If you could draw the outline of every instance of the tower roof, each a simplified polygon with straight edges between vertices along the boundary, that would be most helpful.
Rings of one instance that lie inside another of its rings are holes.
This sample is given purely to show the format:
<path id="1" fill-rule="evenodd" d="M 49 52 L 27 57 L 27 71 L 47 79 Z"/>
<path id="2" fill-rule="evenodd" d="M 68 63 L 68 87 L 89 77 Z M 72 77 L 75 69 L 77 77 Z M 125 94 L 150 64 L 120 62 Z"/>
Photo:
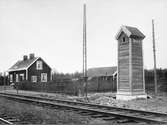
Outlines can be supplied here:
<path id="1" fill-rule="evenodd" d="M 118 40 L 122 32 L 124 32 L 128 37 L 133 38 L 137 38 L 144 39 L 145 37 L 145 35 L 139 30 L 135 27 L 127 26 L 122 26 L 118 32 L 116 36 L 117 41 Z"/>

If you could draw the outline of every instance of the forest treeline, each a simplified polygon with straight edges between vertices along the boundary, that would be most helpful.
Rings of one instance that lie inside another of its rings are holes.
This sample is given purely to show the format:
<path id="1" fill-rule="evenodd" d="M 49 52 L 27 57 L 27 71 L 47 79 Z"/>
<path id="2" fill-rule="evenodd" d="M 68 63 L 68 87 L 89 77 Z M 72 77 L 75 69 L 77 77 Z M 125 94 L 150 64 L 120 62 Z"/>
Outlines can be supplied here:
<path id="1" fill-rule="evenodd" d="M 62 81 L 71 81 L 73 79 L 78 79 L 82 78 L 83 74 L 79 72 L 71 73 L 64 73 L 52 72 L 52 80 L 53 82 Z M 157 81 L 160 82 L 167 83 L 167 69 L 164 69 L 160 68 L 158 69 L 157 70 Z M 154 80 L 154 70 L 152 69 L 145 69 L 145 80 L 146 84 L 153 84 Z M 4 85 L 4 81 L 7 86 L 9 80 L 7 75 L 6 77 L 5 75 L 5 79 L 3 73 L 0 73 L 0 85 Z"/>

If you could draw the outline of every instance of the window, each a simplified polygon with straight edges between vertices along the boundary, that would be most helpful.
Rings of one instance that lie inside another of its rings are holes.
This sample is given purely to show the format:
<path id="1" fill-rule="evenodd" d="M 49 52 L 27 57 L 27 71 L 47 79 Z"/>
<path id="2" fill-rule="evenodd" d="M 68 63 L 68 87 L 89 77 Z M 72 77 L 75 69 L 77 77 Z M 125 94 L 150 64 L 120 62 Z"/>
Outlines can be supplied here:
<path id="1" fill-rule="evenodd" d="M 41 73 L 41 82 L 47 82 L 47 73 Z"/>
<path id="2" fill-rule="evenodd" d="M 43 69 L 42 62 L 43 61 L 37 61 L 36 64 L 36 69 L 38 70 L 42 70 Z"/>
<path id="3" fill-rule="evenodd" d="M 14 75 L 10 74 L 10 82 L 13 82 L 13 76 Z"/>
<path id="4" fill-rule="evenodd" d="M 126 40 L 124 36 L 122 39 L 122 42 L 125 42 Z"/>
<path id="5" fill-rule="evenodd" d="M 16 82 L 19 82 L 19 74 L 16 74 Z"/>
<path id="6" fill-rule="evenodd" d="M 24 81 L 24 74 L 20 74 L 20 81 Z"/>
<path id="7" fill-rule="evenodd" d="M 31 81 L 33 82 L 37 82 L 37 76 L 31 76 Z"/>

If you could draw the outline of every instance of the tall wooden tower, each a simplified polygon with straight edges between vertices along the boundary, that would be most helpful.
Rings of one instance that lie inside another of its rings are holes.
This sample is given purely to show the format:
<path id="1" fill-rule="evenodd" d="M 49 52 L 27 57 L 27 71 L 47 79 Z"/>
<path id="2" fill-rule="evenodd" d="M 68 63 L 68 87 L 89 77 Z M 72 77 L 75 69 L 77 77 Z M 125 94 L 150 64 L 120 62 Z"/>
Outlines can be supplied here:
<path id="1" fill-rule="evenodd" d="M 143 64 L 143 58 L 142 41 L 145 37 L 137 28 L 133 27 L 126 26 L 122 26 L 117 35 L 116 34 L 116 38 L 118 42 L 118 65 L 117 69 L 118 73 L 117 78 L 117 93 L 116 98 L 120 100 L 129 100 L 137 98 L 146 98 L 145 89 L 144 71 Z"/>

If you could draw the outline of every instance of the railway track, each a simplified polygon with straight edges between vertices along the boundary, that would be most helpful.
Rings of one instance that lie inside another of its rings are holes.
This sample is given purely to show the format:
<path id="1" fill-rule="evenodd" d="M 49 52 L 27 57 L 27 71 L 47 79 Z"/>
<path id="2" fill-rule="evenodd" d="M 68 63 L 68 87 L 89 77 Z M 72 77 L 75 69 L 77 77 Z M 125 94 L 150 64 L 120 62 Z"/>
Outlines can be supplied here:
<path id="1" fill-rule="evenodd" d="M 166 113 L 162 113 L 146 111 L 138 110 L 123 108 L 113 107 L 100 105 L 87 103 L 77 102 L 66 100 L 53 99 L 41 97 L 31 96 L 25 95 L 21 95 L 4 93 L 0 93 L 0 96 L 12 99 L 24 101 L 27 101 L 31 103 L 36 103 L 42 105 L 53 107 L 62 107 L 71 110 L 71 109 L 79 112 L 82 114 L 91 115 L 89 116 L 96 117 L 103 117 L 103 119 L 108 120 L 117 119 L 115 118 L 120 118 L 126 121 L 131 120 L 139 122 L 154 123 L 163 123 L 167 124 L 167 115 Z"/>
<path id="2" fill-rule="evenodd" d="M 13 123 L 3 118 L 0 118 L 0 124 L 6 124 L 13 125 Z"/>

